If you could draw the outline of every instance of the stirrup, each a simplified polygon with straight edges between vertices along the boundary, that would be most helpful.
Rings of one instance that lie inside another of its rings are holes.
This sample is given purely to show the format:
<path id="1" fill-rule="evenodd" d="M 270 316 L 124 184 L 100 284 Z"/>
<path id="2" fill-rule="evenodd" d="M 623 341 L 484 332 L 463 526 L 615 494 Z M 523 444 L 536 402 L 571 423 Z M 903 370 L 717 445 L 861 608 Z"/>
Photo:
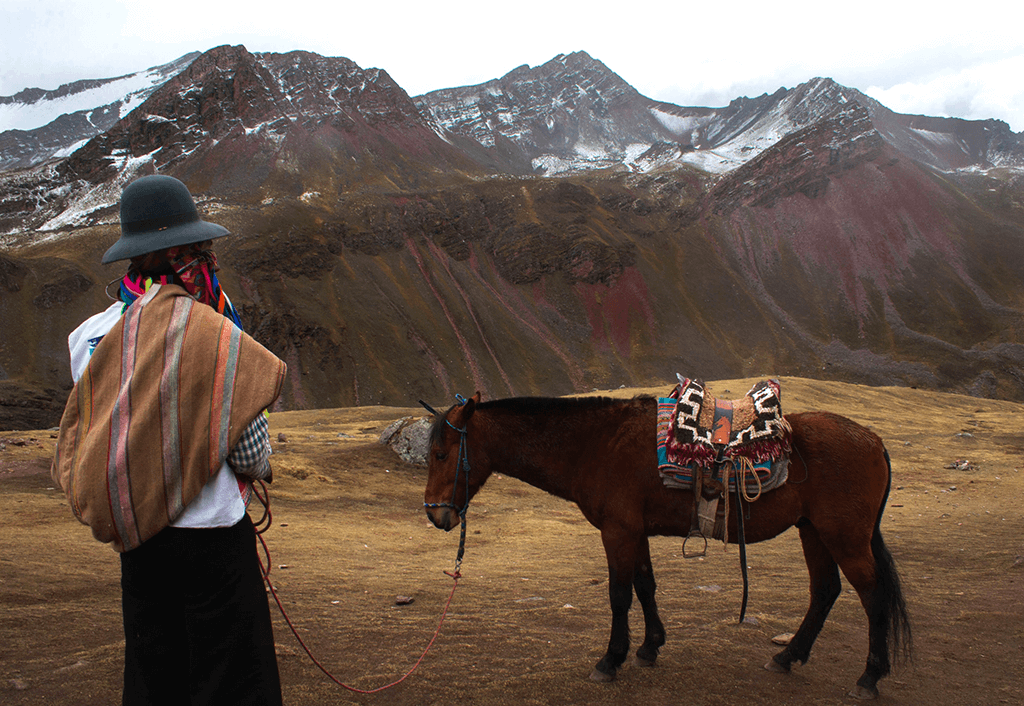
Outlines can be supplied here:
<path id="1" fill-rule="evenodd" d="M 687 559 L 706 556 L 708 543 L 707 538 L 702 533 L 697 530 L 691 530 L 690 534 L 683 540 L 682 549 L 683 557 Z M 693 553 L 688 554 L 686 547 L 688 541 L 694 538 L 699 538 L 703 543 L 702 549 Z"/>

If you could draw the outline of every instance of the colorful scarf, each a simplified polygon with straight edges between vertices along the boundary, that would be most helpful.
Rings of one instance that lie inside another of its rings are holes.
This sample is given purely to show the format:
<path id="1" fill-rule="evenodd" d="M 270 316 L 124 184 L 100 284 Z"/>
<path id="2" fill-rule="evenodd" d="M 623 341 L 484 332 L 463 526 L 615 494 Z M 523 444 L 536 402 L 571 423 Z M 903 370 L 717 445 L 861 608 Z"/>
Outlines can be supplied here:
<path id="1" fill-rule="evenodd" d="M 124 303 L 123 310 L 147 292 L 153 284 L 179 284 L 196 300 L 210 306 L 233 322 L 238 328 L 244 330 L 236 310 L 223 290 L 215 273 L 219 268 L 215 253 L 194 243 L 168 249 L 156 255 L 153 259 L 143 260 L 141 269 L 134 261 L 121 282 L 119 299 Z M 152 263 L 164 263 L 164 257 L 176 274 L 152 274 L 148 265 Z"/>

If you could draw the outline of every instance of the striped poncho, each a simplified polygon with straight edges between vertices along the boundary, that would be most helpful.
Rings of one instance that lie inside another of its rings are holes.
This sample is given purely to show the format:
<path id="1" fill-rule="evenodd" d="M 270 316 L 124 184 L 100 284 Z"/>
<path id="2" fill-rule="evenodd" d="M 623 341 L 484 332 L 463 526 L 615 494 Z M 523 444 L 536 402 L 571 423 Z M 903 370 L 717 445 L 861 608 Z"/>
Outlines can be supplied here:
<path id="1" fill-rule="evenodd" d="M 51 475 L 65 492 L 76 517 L 91 528 L 95 538 L 122 552 L 136 548 L 172 522 L 216 473 L 250 422 L 280 395 L 286 371 L 286 364 L 212 308 L 197 302 L 177 285 L 155 285 L 131 306 L 97 346 L 88 366 L 71 393 L 63 415 Z"/>

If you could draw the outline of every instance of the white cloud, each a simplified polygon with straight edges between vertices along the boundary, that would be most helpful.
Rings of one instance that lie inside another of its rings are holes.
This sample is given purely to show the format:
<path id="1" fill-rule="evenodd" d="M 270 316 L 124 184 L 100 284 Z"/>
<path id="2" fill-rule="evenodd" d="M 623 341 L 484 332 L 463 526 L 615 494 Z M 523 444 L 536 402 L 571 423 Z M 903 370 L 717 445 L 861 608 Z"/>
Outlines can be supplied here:
<path id="1" fill-rule="evenodd" d="M 1024 131 L 1024 85 L 1020 78 L 1024 73 L 1024 54 L 976 65 L 921 80 L 903 82 L 889 87 L 871 86 L 863 91 L 896 112 L 971 119 L 983 119 L 998 117 L 1009 123 L 1012 131 Z"/>

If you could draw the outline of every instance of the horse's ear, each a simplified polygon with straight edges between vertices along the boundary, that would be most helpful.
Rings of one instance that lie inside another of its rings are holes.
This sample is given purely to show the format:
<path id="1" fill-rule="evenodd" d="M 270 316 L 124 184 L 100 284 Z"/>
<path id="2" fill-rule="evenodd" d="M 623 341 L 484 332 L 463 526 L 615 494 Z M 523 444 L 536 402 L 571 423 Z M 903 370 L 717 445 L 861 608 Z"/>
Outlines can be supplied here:
<path id="1" fill-rule="evenodd" d="M 456 407 L 455 411 L 456 425 L 460 426 L 464 426 L 469 419 L 473 414 L 477 405 L 480 401 L 480 392 L 478 391 L 475 395 L 467 400 L 461 405 Z"/>

